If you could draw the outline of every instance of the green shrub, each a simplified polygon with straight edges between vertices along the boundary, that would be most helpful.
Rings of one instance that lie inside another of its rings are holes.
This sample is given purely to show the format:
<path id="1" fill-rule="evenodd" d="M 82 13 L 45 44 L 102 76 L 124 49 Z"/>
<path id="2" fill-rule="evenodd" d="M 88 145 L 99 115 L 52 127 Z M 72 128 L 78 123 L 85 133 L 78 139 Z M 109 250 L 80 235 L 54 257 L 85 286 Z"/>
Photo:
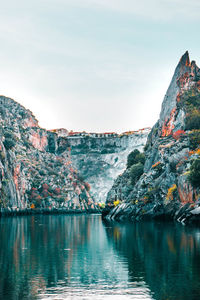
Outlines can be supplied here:
<path id="1" fill-rule="evenodd" d="M 180 101 L 179 106 L 181 108 L 183 108 L 186 114 L 185 123 L 185 129 L 188 130 L 196 129 L 200 129 L 200 93 L 198 89 L 194 87 L 195 88 L 192 88 L 188 91 L 183 94 Z"/>
<path id="2" fill-rule="evenodd" d="M 145 161 L 145 157 L 144 153 L 141 153 L 136 156 L 136 161 L 142 163 L 144 166 Z"/>
<path id="3" fill-rule="evenodd" d="M 4 140 L 4 145 L 6 149 L 7 150 L 8 150 L 14 147 L 16 143 L 17 142 L 13 139 L 7 138 Z"/>
<path id="4" fill-rule="evenodd" d="M 16 143 L 16 138 L 15 136 L 9 128 L 7 131 L 7 128 L 4 132 L 4 136 L 5 138 L 4 142 L 3 142 L 6 149 L 8 150 L 14 147 Z"/>
<path id="5" fill-rule="evenodd" d="M 53 133 L 49 133 L 48 138 L 48 149 L 50 153 L 55 153 L 56 149 L 55 140 L 54 138 L 54 134 Z"/>
<path id="6" fill-rule="evenodd" d="M 142 152 L 141 154 L 140 151 L 136 149 L 130 153 L 127 158 L 127 168 L 129 168 L 133 165 L 139 163 L 144 164 L 145 160 L 145 156 Z"/>
<path id="7" fill-rule="evenodd" d="M 104 150 L 101 150 L 101 154 L 108 154 L 110 152 L 106 149 L 102 149 Z"/>
<path id="8" fill-rule="evenodd" d="M 39 173 L 41 176 L 45 176 L 46 174 L 44 170 L 40 169 L 39 172 Z"/>
<path id="9" fill-rule="evenodd" d="M 189 180 L 194 187 L 200 187 L 200 159 L 195 159 L 197 160 L 194 160 L 190 168 Z"/>
<path id="10" fill-rule="evenodd" d="M 172 173 L 176 173 L 176 164 L 178 164 L 174 161 L 171 161 L 169 164 L 170 170 Z"/>
<path id="11" fill-rule="evenodd" d="M 12 132 L 8 131 L 5 131 L 4 134 L 5 139 L 15 139 L 15 138 Z"/>
<path id="12" fill-rule="evenodd" d="M 133 186 L 140 177 L 143 173 L 144 166 L 140 161 L 139 163 L 132 165 L 131 169 L 130 167 L 130 173 L 131 183 Z"/>
<path id="13" fill-rule="evenodd" d="M 30 144 L 31 145 L 29 141 L 24 139 L 23 141 L 23 145 L 27 148 L 30 148 Z"/>
<path id="14" fill-rule="evenodd" d="M 130 168 L 132 165 L 137 163 L 136 161 L 136 157 L 139 153 L 140 154 L 139 150 L 136 149 L 130 153 L 127 158 L 127 168 Z"/>
<path id="15" fill-rule="evenodd" d="M 186 129 L 189 130 L 196 129 L 200 129 L 200 112 L 196 110 L 194 110 L 192 111 L 186 115 L 185 126 Z"/>
<path id="16" fill-rule="evenodd" d="M 200 130 L 195 130 L 189 133 L 190 149 L 195 150 L 200 144 Z"/>

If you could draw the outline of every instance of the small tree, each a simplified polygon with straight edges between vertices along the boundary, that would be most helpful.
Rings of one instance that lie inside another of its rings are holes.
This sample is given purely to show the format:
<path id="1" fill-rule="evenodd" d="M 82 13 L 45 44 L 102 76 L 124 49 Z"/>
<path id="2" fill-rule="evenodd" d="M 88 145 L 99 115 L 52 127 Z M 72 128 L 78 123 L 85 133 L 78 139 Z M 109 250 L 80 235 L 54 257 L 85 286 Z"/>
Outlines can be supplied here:
<path id="1" fill-rule="evenodd" d="M 142 163 L 140 162 L 138 163 L 133 165 L 130 169 L 131 184 L 134 185 L 136 182 L 140 177 L 143 173 L 143 169 L 144 167 Z"/>
<path id="2" fill-rule="evenodd" d="M 200 112 L 196 109 L 193 110 L 193 111 L 189 113 L 186 117 L 185 124 L 186 129 L 191 130 L 196 129 L 200 129 Z"/>
<path id="3" fill-rule="evenodd" d="M 195 160 L 194 160 L 190 168 L 189 180 L 194 187 L 200 187 L 200 158 L 199 158 Z"/>
<path id="4" fill-rule="evenodd" d="M 127 168 L 130 168 L 131 166 L 140 162 L 140 163 L 144 164 L 145 160 L 145 156 L 142 152 L 141 154 L 140 151 L 136 149 L 130 153 L 127 158 Z"/>
<path id="5" fill-rule="evenodd" d="M 8 150 L 14 147 L 16 143 L 17 142 L 13 139 L 7 138 L 4 140 L 4 145 L 6 149 L 7 150 Z"/>
<path id="6" fill-rule="evenodd" d="M 5 136 L 4 145 L 6 149 L 7 150 L 8 150 L 12 148 L 16 145 L 16 138 L 13 133 L 9 130 L 8 130 L 4 132 L 4 138 Z"/>
<path id="7" fill-rule="evenodd" d="M 191 149 L 195 150 L 200 144 L 200 130 L 193 130 L 193 131 L 189 133 L 190 147 Z"/>

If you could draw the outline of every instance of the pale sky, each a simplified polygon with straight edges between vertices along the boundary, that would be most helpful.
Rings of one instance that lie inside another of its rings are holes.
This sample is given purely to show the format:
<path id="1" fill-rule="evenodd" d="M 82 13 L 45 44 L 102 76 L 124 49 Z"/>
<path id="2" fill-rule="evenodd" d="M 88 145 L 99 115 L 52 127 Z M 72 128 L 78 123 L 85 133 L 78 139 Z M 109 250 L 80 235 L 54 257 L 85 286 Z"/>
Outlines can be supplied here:
<path id="1" fill-rule="evenodd" d="M 134 130 L 153 125 L 158 119 L 162 101 L 176 66 L 181 56 L 187 49 L 190 54 L 190 58 L 200 64 L 200 41 L 199 37 L 200 21 L 200 0 L 51 0 L 1 0 L 0 13 L 0 94 L 14 99 L 32 111 L 38 120 L 40 125 L 48 129 L 65 127 L 70 130 L 95 132 L 113 131 L 122 132 L 128 130 Z"/>

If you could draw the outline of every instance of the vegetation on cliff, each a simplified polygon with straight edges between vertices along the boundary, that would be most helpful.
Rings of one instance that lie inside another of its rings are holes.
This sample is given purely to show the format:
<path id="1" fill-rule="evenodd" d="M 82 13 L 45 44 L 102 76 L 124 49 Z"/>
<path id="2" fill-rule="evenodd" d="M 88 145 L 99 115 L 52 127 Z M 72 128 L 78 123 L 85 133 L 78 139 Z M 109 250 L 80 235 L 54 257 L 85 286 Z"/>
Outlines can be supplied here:
<path id="1" fill-rule="evenodd" d="M 200 92 L 198 86 L 197 87 L 196 85 L 191 88 L 183 93 L 184 94 L 180 97 L 180 101 L 177 106 L 180 110 L 182 108 L 185 112 L 185 130 L 200 130 Z"/>
<path id="2" fill-rule="evenodd" d="M 62 140 L 60 140 L 57 134 L 45 130 L 39 127 L 37 121 L 32 113 L 13 100 L 2 96 L 0 98 L 0 195 L 0 209 L 14 210 L 30 208 L 34 209 L 37 208 L 50 209 L 55 208 L 76 209 L 83 210 L 94 209 L 96 205 L 89 192 L 90 188 L 89 184 L 83 180 L 74 166 L 71 160 L 70 149 L 67 147 L 63 147 Z"/>
<path id="3" fill-rule="evenodd" d="M 129 154 L 127 158 L 127 168 L 129 168 L 135 164 L 140 163 L 144 165 L 145 160 L 145 156 L 144 153 L 139 153 L 141 152 L 137 149 L 134 150 L 130 153 Z"/>
<path id="4" fill-rule="evenodd" d="M 189 179 L 191 183 L 194 187 L 200 187 L 200 157 L 196 159 L 195 159 L 191 165 L 190 169 L 189 178 Z"/>
<path id="5" fill-rule="evenodd" d="M 107 218 L 123 219 L 128 218 L 138 219 L 145 218 L 165 218 L 176 219 L 182 222 L 200 221 L 199 215 L 200 211 L 199 207 L 200 203 L 200 115 L 200 71 L 195 62 L 190 62 L 188 52 L 186 52 L 181 59 L 177 67 L 163 102 L 160 118 L 149 134 L 145 148 L 145 160 L 143 169 L 142 162 L 138 162 L 136 158 L 138 153 L 133 152 L 129 155 L 127 163 L 127 170 L 120 176 L 116 180 L 107 197 L 107 204 L 112 206 L 113 201 L 120 197 L 121 203 L 108 214 Z"/>

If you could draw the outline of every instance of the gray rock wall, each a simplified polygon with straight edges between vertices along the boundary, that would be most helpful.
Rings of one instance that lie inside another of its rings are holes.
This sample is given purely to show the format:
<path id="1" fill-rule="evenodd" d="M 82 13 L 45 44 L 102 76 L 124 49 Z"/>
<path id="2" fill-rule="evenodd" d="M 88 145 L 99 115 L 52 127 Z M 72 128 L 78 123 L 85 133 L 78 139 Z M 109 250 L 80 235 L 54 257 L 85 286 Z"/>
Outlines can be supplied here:
<path id="1" fill-rule="evenodd" d="M 114 181 L 119 174 L 123 173 L 126 167 L 127 157 L 129 153 L 135 149 L 142 151 L 147 139 L 148 134 L 151 129 L 146 129 L 134 134 L 128 135 L 123 135 L 116 137 L 89 138 L 76 139 L 72 138 L 68 138 L 68 141 L 71 148 L 71 158 L 73 163 L 79 171 L 85 180 L 90 184 L 91 188 L 91 193 L 94 197 L 96 201 L 105 202 L 106 200 L 106 196 L 108 192 L 112 186 Z"/>
<path id="2" fill-rule="evenodd" d="M 163 102 L 159 120 L 154 126 L 149 134 L 145 148 L 145 158 L 144 171 L 140 178 L 133 184 L 132 181 L 132 174 L 130 169 L 126 169 L 122 175 L 117 178 L 107 196 L 107 203 L 108 205 L 106 213 L 108 219 L 137 219 L 148 218 L 175 219 L 185 223 L 196 221 L 200 222 L 199 212 L 200 198 L 200 184 L 193 185 L 189 179 L 191 174 L 191 167 L 194 162 L 199 162 L 200 158 L 200 75 L 200 70 L 196 65 L 194 61 L 190 63 L 188 51 L 182 57 L 177 67 Z M 121 202 L 119 205 L 109 211 L 109 206 L 112 207 L 113 203 L 118 198 Z M 195 173 L 200 182 L 199 170 Z"/>
<path id="3" fill-rule="evenodd" d="M 31 112 L 13 100 L 2 96 L 0 98 L 0 195 L 0 210 L 10 210 L 15 211 L 29 208 L 36 209 L 51 209 L 60 208 L 74 210 L 82 210 L 95 209 L 94 199 L 90 196 L 88 185 L 84 180 L 81 180 L 77 171 L 70 159 L 70 153 L 68 149 L 65 149 L 64 153 L 58 153 L 60 140 L 57 134 L 48 131 L 39 127 L 37 121 Z"/>

